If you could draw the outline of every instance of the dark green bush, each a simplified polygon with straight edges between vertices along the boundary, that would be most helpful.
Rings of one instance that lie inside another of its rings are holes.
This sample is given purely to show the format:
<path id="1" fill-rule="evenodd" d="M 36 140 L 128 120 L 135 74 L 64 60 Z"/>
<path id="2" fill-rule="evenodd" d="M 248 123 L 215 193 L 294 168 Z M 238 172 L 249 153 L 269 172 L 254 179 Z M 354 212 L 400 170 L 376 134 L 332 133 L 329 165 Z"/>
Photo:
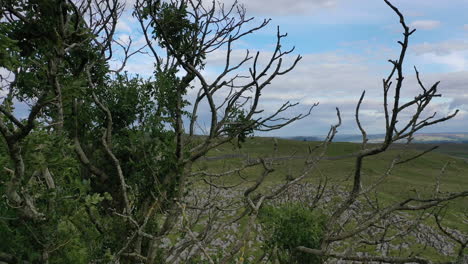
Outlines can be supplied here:
<path id="1" fill-rule="evenodd" d="M 326 220 L 326 216 L 317 210 L 312 210 L 299 204 L 288 204 L 280 206 L 266 206 L 261 209 L 259 216 L 260 221 L 262 225 L 263 233 L 265 240 L 264 250 L 268 251 L 281 263 L 315 264 L 322 263 L 322 259 L 318 256 L 304 253 L 296 250 L 296 247 L 301 246 L 312 248 L 319 248 L 323 237 L 324 228 Z"/>

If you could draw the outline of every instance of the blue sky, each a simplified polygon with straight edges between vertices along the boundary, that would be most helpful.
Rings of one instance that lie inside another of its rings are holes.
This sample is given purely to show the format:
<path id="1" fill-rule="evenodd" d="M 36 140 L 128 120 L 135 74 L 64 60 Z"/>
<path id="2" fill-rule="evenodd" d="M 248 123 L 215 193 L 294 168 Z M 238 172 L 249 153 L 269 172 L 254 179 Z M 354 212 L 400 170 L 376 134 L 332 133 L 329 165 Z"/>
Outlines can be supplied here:
<path id="1" fill-rule="evenodd" d="M 334 107 L 339 107 L 343 115 L 343 123 L 339 133 L 348 134 L 358 133 L 354 120 L 354 109 L 361 92 L 366 89 L 367 96 L 362 109 L 362 121 L 369 133 L 382 133 L 382 115 L 381 80 L 390 69 L 388 59 L 393 59 L 398 55 L 399 47 L 396 41 L 401 39 L 402 33 L 397 16 L 382 0 L 252 0 L 244 2 L 248 15 L 256 17 L 258 23 L 264 18 L 272 18 L 270 25 L 256 34 L 244 39 L 233 48 L 241 55 L 242 49 L 258 50 L 266 54 L 272 50 L 272 46 L 275 42 L 276 26 L 280 26 L 282 32 L 289 33 L 283 46 L 296 46 L 296 53 L 304 57 L 295 70 L 288 75 L 274 81 L 263 93 L 262 107 L 268 112 L 287 100 L 302 104 L 290 114 L 302 112 L 315 102 L 320 102 L 309 117 L 288 127 L 270 134 L 280 136 L 324 134 L 335 121 Z M 403 93 L 403 98 L 411 98 L 417 95 L 418 89 L 414 76 L 413 64 L 417 66 L 424 82 L 428 86 L 436 81 L 441 80 L 440 91 L 445 96 L 435 101 L 426 114 L 430 115 L 435 111 L 440 115 L 451 113 L 456 109 L 461 110 L 457 117 L 444 123 L 425 130 L 422 132 L 468 132 L 468 20 L 465 13 L 468 8 L 468 0 L 393 0 L 392 3 L 400 9 L 409 25 L 418 30 L 411 39 L 406 64 L 406 78 Z M 118 25 L 118 35 L 123 41 L 130 35 L 137 45 L 142 43 L 141 35 L 133 18 L 127 14 Z M 145 55 L 140 55 L 131 60 L 126 69 L 130 72 L 145 75 L 151 75 L 153 59 Z M 209 64 L 205 73 L 208 77 L 217 69 L 219 61 L 223 59 L 223 50 L 208 57 Z M 127 6 L 132 6 L 129 0 Z"/>

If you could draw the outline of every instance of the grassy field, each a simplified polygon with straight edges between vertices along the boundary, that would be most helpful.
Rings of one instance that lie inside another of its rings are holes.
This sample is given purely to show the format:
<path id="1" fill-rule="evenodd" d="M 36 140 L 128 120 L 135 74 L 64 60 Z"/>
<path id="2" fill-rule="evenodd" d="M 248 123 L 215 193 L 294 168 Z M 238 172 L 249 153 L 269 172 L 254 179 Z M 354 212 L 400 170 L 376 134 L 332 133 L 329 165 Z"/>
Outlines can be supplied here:
<path id="1" fill-rule="evenodd" d="M 435 183 L 440 178 L 440 192 L 458 192 L 468 189 L 468 153 L 468 144 L 444 144 L 435 151 L 426 154 L 419 158 L 395 167 L 375 192 L 383 206 L 414 196 L 429 197 L 434 193 Z M 292 140 L 256 137 L 247 139 L 240 149 L 236 144 L 225 144 L 210 152 L 207 157 L 195 164 L 195 169 L 219 173 L 236 168 L 248 159 L 264 158 L 269 159 L 275 159 L 274 165 L 275 171 L 268 176 L 261 188 L 266 189 L 284 181 L 287 176 L 297 177 L 304 169 L 304 162 L 310 151 L 321 142 L 308 142 Z M 332 184 L 338 185 L 348 191 L 352 183 L 349 176 L 353 173 L 355 159 L 349 155 L 359 150 L 361 145 L 354 143 L 331 143 L 325 155 L 329 159 L 321 161 L 305 181 L 316 184 L 322 176 L 327 176 Z M 427 144 L 415 144 L 407 146 L 396 144 L 386 152 L 365 160 L 362 171 L 364 188 L 376 182 L 380 177 L 386 173 L 392 160 L 398 155 L 404 160 L 434 146 Z M 444 223 L 447 227 L 454 228 L 468 234 L 468 227 L 462 213 L 468 211 L 468 198 L 453 201 L 448 208 Z M 261 165 L 245 169 L 240 175 L 232 175 L 215 181 L 220 185 L 231 186 L 239 184 L 252 185 L 262 172 Z M 431 248 L 418 248 L 419 244 L 414 244 L 414 250 L 422 250 L 424 256 L 434 260 L 443 261 L 449 260 L 444 256 L 439 254 Z M 363 250 L 374 254 L 375 247 L 370 247 Z M 431 222 L 425 222 L 431 228 L 435 228 L 435 224 Z M 348 155 L 347 158 L 334 159 L 334 158 Z"/>
<path id="2" fill-rule="evenodd" d="M 440 176 L 440 191 L 445 192 L 456 192 L 468 189 L 468 161 L 463 158 L 468 157 L 468 144 L 444 144 L 436 150 L 409 162 L 395 167 L 378 189 L 378 194 L 383 201 L 389 203 L 417 195 L 427 196 L 433 193 L 436 181 Z M 217 172 L 221 172 L 238 167 L 247 158 L 278 158 L 275 170 L 266 181 L 265 186 L 274 185 L 283 181 L 288 175 L 297 176 L 304 167 L 304 158 L 308 155 L 309 149 L 319 144 L 319 142 L 307 142 L 281 139 L 263 138 L 248 138 L 239 150 L 234 144 L 226 144 L 210 152 L 206 159 L 198 162 L 197 168 Z M 365 159 L 363 169 L 363 185 L 371 185 L 386 172 L 391 162 L 399 154 L 402 161 L 434 146 L 429 144 L 414 144 L 407 146 L 395 144 L 390 150 L 382 154 Z M 354 159 L 350 157 L 336 160 L 322 160 L 315 171 L 308 177 L 307 181 L 315 182 L 321 174 L 328 176 L 332 182 L 342 184 L 346 189 L 351 183 L 349 177 L 354 168 Z M 460 228 L 468 233 L 468 225 L 461 223 L 457 213 L 468 209 L 468 201 L 459 198 L 450 209 L 451 214 L 447 216 L 447 222 L 449 226 Z M 360 144 L 343 142 L 330 144 L 326 156 L 331 158 L 350 154 L 359 150 Z M 243 173 L 244 177 L 253 180 L 262 172 L 260 167 L 247 168 Z M 230 177 L 222 180 L 224 185 L 234 184 L 239 181 L 239 177 Z M 277 144 L 277 152 L 274 151 L 275 140 Z M 291 159 L 281 159 L 281 157 L 291 157 Z M 444 165 L 446 169 L 442 172 Z"/>
<path id="3" fill-rule="evenodd" d="M 423 150 L 431 148 L 435 146 L 439 146 L 438 147 L 434 152 L 445 154 L 451 156 L 464 158 L 468 159 L 468 143 L 453 143 L 431 144 L 426 144 L 416 143 L 418 144 L 413 144 L 411 145 L 411 149 L 416 150 Z M 393 147 L 396 148 L 401 148 L 403 144 L 397 144 Z"/>

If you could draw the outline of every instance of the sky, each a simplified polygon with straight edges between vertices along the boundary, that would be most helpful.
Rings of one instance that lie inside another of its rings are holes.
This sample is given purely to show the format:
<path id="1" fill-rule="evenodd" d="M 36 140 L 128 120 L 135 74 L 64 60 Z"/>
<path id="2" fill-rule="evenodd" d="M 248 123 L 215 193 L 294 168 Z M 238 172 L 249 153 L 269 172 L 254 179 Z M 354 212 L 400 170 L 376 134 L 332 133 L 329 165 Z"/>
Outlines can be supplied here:
<path id="1" fill-rule="evenodd" d="M 267 114 L 286 101 L 298 102 L 299 106 L 289 112 L 291 116 L 305 111 L 318 101 L 320 106 L 315 107 L 310 116 L 278 131 L 262 134 L 272 136 L 305 136 L 324 135 L 336 121 L 335 106 L 341 110 L 343 123 L 339 130 L 340 134 L 359 134 L 354 118 L 354 111 L 362 91 L 366 91 L 361 113 L 362 124 L 369 134 L 383 133 L 383 116 L 382 80 L 392 68 L 387 59 L 395 59 L 399 54 L 398 40 L 402 40 L 402 29 L 395 13 L 381 0 L 252 0 L 241 2 L 246 7 L 247 15 L 255 17 L 258 24 L 265 18 L 273 19 L 266 28 L 238 42 L 234 47 L 234 56 L 242 56 L 244 50 L 258 51 L 266 55 L 271 54 L 274 45 L 277 25 L 288 36 L 282 45 L 286 47 L 296 46 L 294 54 L 304 57 L 294 70 L 285 76 L 276 79 L 263 91 L 261 105 Z M 419 94 L 419 88 L 416 81 L 413 66 L 417 67 L 426 86 L 430 86 L 440 80 L 439 91 L 444 97 L 435 99 L 424 116 L 429 116 L 435 112 L 441 116 L 460 110 L 456 118 L 428 128 L 420 132 L 468 132 L 468 20 L 466 16 L 468 0 L 392 0 L 393 4 L 404 14 L 407 24 L 417 30 L 411 37 L 404 70 L 406 77 L 402 91 L 402 101 L 407 100 Z M 117 26 L 118 37 L 124 40 L 130 35 L 137 45 L 142 43 L 142 38 L 134 19 L 127 12 Z M 125 68 L 131 73 L 149 76 L 152 72 L 153 59 L 146 55 L 136 55 Z M 224 57 L 225 49 L 209 55 L 205 74 L 209 79 L 220 66 Z M 205 123 L 207 114 L 200 116 L 200 123 Z M 410 112 L 401 114 L 403 119 L 410 117 Z"/>

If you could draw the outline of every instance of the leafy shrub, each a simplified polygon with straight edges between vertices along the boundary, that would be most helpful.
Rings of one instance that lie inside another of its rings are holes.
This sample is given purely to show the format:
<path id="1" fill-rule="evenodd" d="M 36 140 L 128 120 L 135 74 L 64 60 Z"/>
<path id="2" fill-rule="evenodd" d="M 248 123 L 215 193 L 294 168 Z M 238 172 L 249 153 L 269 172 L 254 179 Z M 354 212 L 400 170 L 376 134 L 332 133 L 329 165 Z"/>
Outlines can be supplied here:
<path id="1" fill-rule="evenodd" d="M 280 263 L 290 263 L 313 264 L 322 263 L 322 259 L 318 256 L 304 253 L 296 250 L 296 247 L 301 246 L 312 248 L 318 248 L 322 240 L 323 236 L 326 219 L 325 215 L 317 211 L 312 210 L 299 204 L 288 204 L 280 206 L 266 206 L 261 209 L 259 217 L 263 229 L 264 235 L 266 241 L 264 246 L 266 251 L 268 251 L 276 257 Z"/>

